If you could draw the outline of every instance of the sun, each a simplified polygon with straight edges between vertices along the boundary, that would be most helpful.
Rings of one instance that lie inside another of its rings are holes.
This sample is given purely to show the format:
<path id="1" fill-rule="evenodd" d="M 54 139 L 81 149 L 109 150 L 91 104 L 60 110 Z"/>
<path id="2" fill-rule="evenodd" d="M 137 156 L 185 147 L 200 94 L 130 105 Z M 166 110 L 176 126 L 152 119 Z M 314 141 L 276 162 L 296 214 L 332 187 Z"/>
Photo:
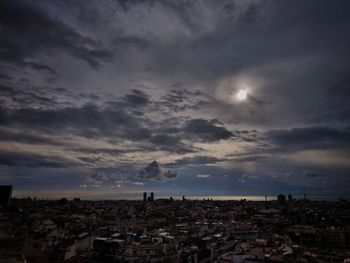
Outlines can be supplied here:
<path id="1" fill-rule="evenodd" d="M 238 100 L 242 101 L 246 99 L 247 97 L 247 91 L 245 89 L 241 89 L 237 92 L 236 96 Z"/>

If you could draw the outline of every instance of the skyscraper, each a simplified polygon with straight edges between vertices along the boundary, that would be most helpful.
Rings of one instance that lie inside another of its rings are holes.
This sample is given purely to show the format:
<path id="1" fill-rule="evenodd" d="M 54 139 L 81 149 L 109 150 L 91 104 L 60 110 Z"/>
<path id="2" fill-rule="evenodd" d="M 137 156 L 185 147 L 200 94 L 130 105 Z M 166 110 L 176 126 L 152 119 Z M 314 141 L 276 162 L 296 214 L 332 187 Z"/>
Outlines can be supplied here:
<path id="1" fill-rule="evenodd" d="M 150 201 L 154 201 L 154 192 L 151 192 L 150 195 Z"/>
<path id="2" fill-rule="evenodd" d="M 6 207 L 4 206 L 9 206 L 10 204 L 12 193 L 13 186 L 11 185 L 0 185 L 0 206 Z"/>
<path id="3" fill-rule="evenodd" d="M 147 193 L 145 191 L 143 194 L 143 201 L 146 202 L 147 200 Z"/>
<path id="4" fill-rule="evenodd" d="M 277 197 L 278 202 L 280 205 L 284 205 L 286 200 L 286 196 L 282 194 L 279 194 Z"/>

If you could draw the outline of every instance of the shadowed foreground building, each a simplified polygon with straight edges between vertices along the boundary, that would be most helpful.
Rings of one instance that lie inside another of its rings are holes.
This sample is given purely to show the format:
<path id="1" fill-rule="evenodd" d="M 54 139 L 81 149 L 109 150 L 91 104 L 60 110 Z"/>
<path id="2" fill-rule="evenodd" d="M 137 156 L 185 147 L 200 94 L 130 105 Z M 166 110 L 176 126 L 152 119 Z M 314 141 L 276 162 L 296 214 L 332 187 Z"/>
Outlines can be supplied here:
<path id="1" fill-rule="evenodd" d="M 0 185 L 0 206 L 5 207 L 10 205 L 10 204 L 12 193 L 13 186 L 11 185 Z"/>

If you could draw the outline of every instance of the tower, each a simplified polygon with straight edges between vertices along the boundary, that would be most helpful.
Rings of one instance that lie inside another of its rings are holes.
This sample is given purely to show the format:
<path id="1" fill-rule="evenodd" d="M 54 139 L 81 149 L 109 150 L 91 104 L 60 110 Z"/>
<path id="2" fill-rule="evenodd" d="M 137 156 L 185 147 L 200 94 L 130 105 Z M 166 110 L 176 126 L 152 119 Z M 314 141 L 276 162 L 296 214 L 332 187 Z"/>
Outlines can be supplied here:
<path id="1" fill-rule="evenodd" d="M 143 194 L 143 201 L 146 202 L 147 200 L 147 193 L 145 191 Z"/>
<path id="2" fill-rule="evenodd" d="M 151 192 L 150 195 L 150 201 L 154 201 L 154 192 Z"/>

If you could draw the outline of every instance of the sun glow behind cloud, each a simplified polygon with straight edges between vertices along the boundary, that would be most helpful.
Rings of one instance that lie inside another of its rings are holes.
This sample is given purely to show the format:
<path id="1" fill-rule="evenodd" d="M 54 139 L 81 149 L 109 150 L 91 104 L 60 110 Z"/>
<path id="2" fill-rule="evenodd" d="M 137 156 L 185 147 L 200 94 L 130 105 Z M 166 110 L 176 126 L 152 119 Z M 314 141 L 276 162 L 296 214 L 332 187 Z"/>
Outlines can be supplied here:
<path id="1" fill-rule="evenodd" d="M 241 89 L 237 92 L 236 97 L 237 99 L 241 101 L 245 100 L 246 99 L 248 94 L 247 91 L 248 90 L 242 89 Z"/>

